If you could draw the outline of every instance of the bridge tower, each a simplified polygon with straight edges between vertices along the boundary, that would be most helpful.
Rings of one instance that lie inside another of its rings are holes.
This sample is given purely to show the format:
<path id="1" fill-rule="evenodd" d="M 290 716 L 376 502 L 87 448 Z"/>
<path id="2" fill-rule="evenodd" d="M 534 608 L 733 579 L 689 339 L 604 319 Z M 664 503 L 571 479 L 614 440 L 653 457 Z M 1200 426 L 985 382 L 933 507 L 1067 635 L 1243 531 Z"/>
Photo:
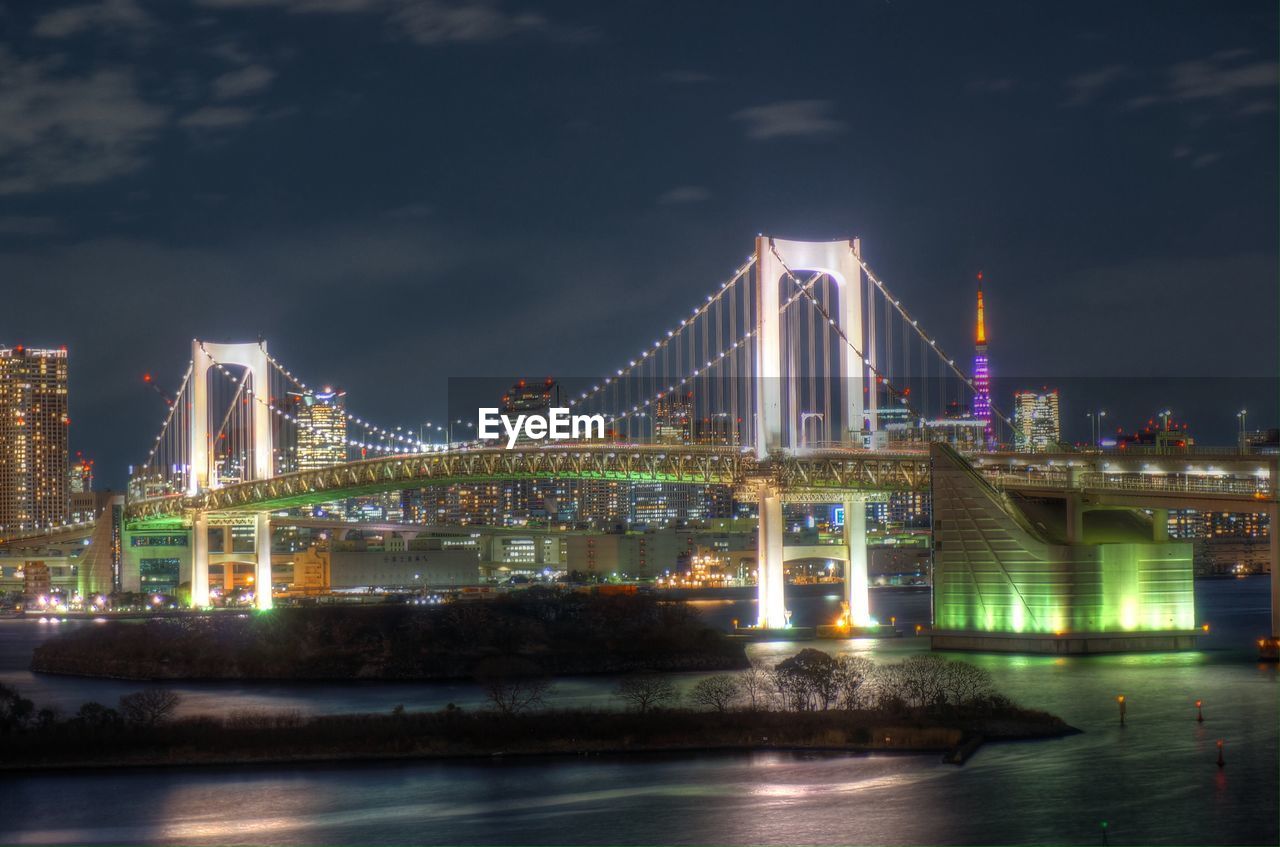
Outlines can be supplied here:
<path id="1" fill-rule="evenodd" d="M 189 440 L 191 460 L 187 495 L 193 496 L 220 485 L 213 468 L 213 447 L 211 440 L 208 378 L 210 370 L 218 364 L 244 367 L 250 374 L 249 388 L 256 394 L 268 395 L 271 369 L 265 342 L 219 344 L 195 339 L 192 343 L 191 411 Z M 252 474 L 254 479 L 267 479 L 274 475 L 274 451 L 271 416 L 266 404 L 255 399 L 248 404 L 253 434 Z M 209 601 L 209 555 L 207 514 L 198 513 L 193 520 L 192 559 L 192 604 L 198 607 L 207 606 Z M 255 577 L 255 603 L 258 608 L 271 608 L 271 585 L 270 528 L 266 513 L 262 513 L 257 520 L 257 567 Z"/>
<path id="2" fill-rule="evenodd" d="M 861 430 L 874 426 L 875 391 L 868 392 L 866 405 L 864 399 L 868 364 L 854 347 L 865 350 L 863 310 L 867 299 L 860 266 L 860 239 L 824 242 L 791 241 L 760 235 L 756 243 L 756 300 L 758 311 L 755 337 L 756 369 L 756 457 L 764 462 L 771 454 L 800 445 L 800 433 L 789 433 L 782 412 L 782 372 L 785 352 L 782 348 L 781 281 L 787 273 L 821 272 L 833 278 L 838 288 L 838 329 L 852 344 L 839 344 L 840 377 L 844 383 L 844 430 L 842 440 L 861 444 Z M 782 498 L 770 485 L 760 484 L 759 489 L 758 570 L 758 626 L 765 628 L 786 627 Z M 866 565 L 865 502 L 846 503 L 845 540 L 850 549 L 846 564 L 846 592 L 854 627 L 870 625 Z M 872 420 L 865 418 L 869 406 Z"/>

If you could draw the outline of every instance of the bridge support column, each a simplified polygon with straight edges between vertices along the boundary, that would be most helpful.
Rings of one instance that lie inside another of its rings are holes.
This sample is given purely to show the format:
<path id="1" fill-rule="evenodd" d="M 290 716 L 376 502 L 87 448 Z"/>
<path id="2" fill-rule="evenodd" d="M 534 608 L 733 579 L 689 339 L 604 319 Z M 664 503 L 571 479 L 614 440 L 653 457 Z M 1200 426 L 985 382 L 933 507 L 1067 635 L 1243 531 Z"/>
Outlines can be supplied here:
<path id="1" fill-rule="evenodd" d="M 198 608 L 203 608 L 209 606 L 209 556 L 208 519 L 205 513 L 195 513 L 192 524 L 192 545 L 191 606 Z"/>
<path id="2" fill-rule="evenodd" d="M 260 610 L 271 609 L 273 605 L 272 590 L 273 581 L 272 576 L 271 533 L 269 513 L 257 514 L 256 531 L 257 566 L 255 577 L 255 606 Z"/>
<path id="3" fill-rule="evenodd" d="M 1158 542 L 1165 542 L 1169 540 L 1168 528 L 1169 510 L 1156 508 L 1152 511 L 1153 533 L 1153 541 Z"/>
<path id="4" fill-rule="evenodd" d="M 1082 497 L 1077 494 L 1068 494 L 1065 503 L 1065 531 L 1067 543 L 1083 543 L 1084 538 L 1083 523 L 1084 506 Z"/>
<path id="5" fill-rule="evenodd" d="M 871 618 L 869 609 L 868 560 L 866 537 L 866 502 L 861 500 L 845 500 L 844 508 L 843 542 L 847 549 L 845 581 L 845 599 L 848 605 L 851 625 L 856 628 L 871 626 Z"/>
<path id="6" fill-rule="evenodd" d="M 762 628 L 783 628 L 788 624 L 785 605 L 784 524 L 782 501 L 777 492 L 762 485 L 759 496 L 759 515 L 757 539 L 758 626 Z"/>

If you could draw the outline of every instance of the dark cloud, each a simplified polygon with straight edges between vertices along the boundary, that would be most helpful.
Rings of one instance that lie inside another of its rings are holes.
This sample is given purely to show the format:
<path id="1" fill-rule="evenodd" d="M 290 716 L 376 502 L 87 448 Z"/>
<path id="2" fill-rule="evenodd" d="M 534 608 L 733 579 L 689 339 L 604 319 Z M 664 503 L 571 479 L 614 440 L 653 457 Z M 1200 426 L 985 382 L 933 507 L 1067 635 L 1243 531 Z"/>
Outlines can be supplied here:
<path id="1" fill-rule="evenodd" d="M 844 132 L 848 125 L 832 116 L 834 105 L 830 100 L 790 100 L 770 103 L 740 110 L 733 115 L 734 119 L 745 124 L 747 137 L 756 140 L 770 140 L 780 138 L 825 138 Z"/>
<path id="2" fill-rule="evenodd" d="M 23 61 L 0 46 L 0 194 L 31 193 L 61 186 L 94 184 L 139 170 L 146 161 L 145 148 L 167 121 L 169 109 L 142 98 L 132 69 L 125 67 L 103 67 L 83 74 L 66 71 L 56 59 Z"/>

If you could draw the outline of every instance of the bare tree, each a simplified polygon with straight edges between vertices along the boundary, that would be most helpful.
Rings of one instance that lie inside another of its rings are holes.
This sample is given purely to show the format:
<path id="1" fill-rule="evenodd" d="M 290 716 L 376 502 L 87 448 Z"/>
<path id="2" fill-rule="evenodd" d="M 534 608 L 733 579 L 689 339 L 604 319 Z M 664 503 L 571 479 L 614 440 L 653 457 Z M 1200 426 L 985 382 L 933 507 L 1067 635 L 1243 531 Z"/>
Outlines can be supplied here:
<path id="1" fill-rule="evenodd" d="M 636 675 L 622 678 L 615 694 L 630 703 L 633 708 L 642 713 L 673 703 L 678 699 L 678 693 L 670 680 L 663 676 L 653 675 Z"/>
<path id="2" fill-rule="evenodd" d="M 907 704 L 914 707 L 934 707 L 946 703 L 946 695 L 943 684 L 948 661 L 945 657 L 934 654 L 912 656 L 899 664 L 902 670 L 901 687 L 901 694 Z"/>
<path id="3" fill-rule="evenodd" d="M 476 676 L 488 699 L 499 712 L 505 715 L 512 715 L 543 704 L 546 693 L 551 689 L 551 683 L 537 663 L 526 659 L 511 657 L 505 657 L 483 661 L 478 668 Z"/>
<path id="4" fill-rule="evenodd" d="M 990 673 L 985 669 L 963 661 L 950 661 L 946 664 L 942 682 L 947 702 L 954 705 L 960 705 L 987 697 L 994 693 L 994 683 Z"/>
<path id="5" fill-rule="evenodd" d="M 860 656 L 842 656 L 837 658 L 835 671 L 836 683 L 836 701 L 839 708 L 850 710 L 858 708 L 866 704 L 869 698 L 867 689 L 877 666 L 871 659 Z"/>
<path id="6" fill-rule="evenodd" d="M 751 710 L 755 710 L 768 708 L 771 699 L 769 687 L 771 683 L 766 670 L 754 664 L 740 675 L 739 680 L 742 694 L 746 698 Z"/>
<path id="7" fill-rule="evenodd" d="M 135 693 L 121 697 L 119 703 L 119 711 L 129 723 L 151 728 L 167 720 L 180 702 L 180 695 L 170 689 L 151 687 Z"/>
<path id="8" fill-rule="evenodd" d="M 690 699 L 696 704 L 722 713 L 728 711 L 741 693 L 741 685 L 733 675 L 717 675 L 700 680 L 693 688 L 690 694 Z"/>

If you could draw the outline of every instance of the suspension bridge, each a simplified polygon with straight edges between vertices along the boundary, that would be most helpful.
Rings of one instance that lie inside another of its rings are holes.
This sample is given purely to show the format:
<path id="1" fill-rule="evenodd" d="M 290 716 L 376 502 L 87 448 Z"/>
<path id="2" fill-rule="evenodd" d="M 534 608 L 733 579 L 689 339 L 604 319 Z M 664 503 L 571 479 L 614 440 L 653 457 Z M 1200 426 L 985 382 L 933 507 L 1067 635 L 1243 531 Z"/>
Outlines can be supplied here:
<path id="1" fill-rule="evenodd" d="M 300 467 L 298 444 L 316 435 L 296 403 L 309 386 L 269 353 L 266 341 L 230 345 L 194 340 L 189 364 L 147 458 L 132 470 L 123 521 L 129 528 L 174 527 L 190 532 L 192 604 L 209 604 L 208 525 L 222 515 L 254 516 L 257 535 L 257 586 L 271 586 L 270 527 L 271 513 L 355 496 L 466 481 L 552 478 L 726 485 L 758 507 L 758 625 L 769 630 L 786 626 L 784 503 L 845 503 L 846 592 L 851 625 L 872 626 L 867 588 L 866 509 L 854 507 L 893 492 L 929 490 L 931 475 L 930 443 L 943 439 L 959 448 L 997 491 L 1064 498 L 1069 509 L 1118 508 L 1161 510 L 1200 506 L 1267 513 L 1276 527 L 1275 461 L 1264 457 L 1132 457 L 1063 451 L 1032 456 L 1009 448 L 1018 441 L 1013 422 L 990 399 L 985 368 L 971 376 L 909 312 L 862 257 L 860 241 L 804 242 L 760 236 L 750 257 L 687 312 L 608 374 L 575 392 L 568 404 L 574 413 L 602 415 L 608 423 L 605 440 L 517 444 L 511 450 L 471 440 L 429 445 L 403 429 L 382 426 L 346 411 L 346 458 L 323 467 Z M 255 595 L 259 608 L 271 606 L 270 590 Z"/>

